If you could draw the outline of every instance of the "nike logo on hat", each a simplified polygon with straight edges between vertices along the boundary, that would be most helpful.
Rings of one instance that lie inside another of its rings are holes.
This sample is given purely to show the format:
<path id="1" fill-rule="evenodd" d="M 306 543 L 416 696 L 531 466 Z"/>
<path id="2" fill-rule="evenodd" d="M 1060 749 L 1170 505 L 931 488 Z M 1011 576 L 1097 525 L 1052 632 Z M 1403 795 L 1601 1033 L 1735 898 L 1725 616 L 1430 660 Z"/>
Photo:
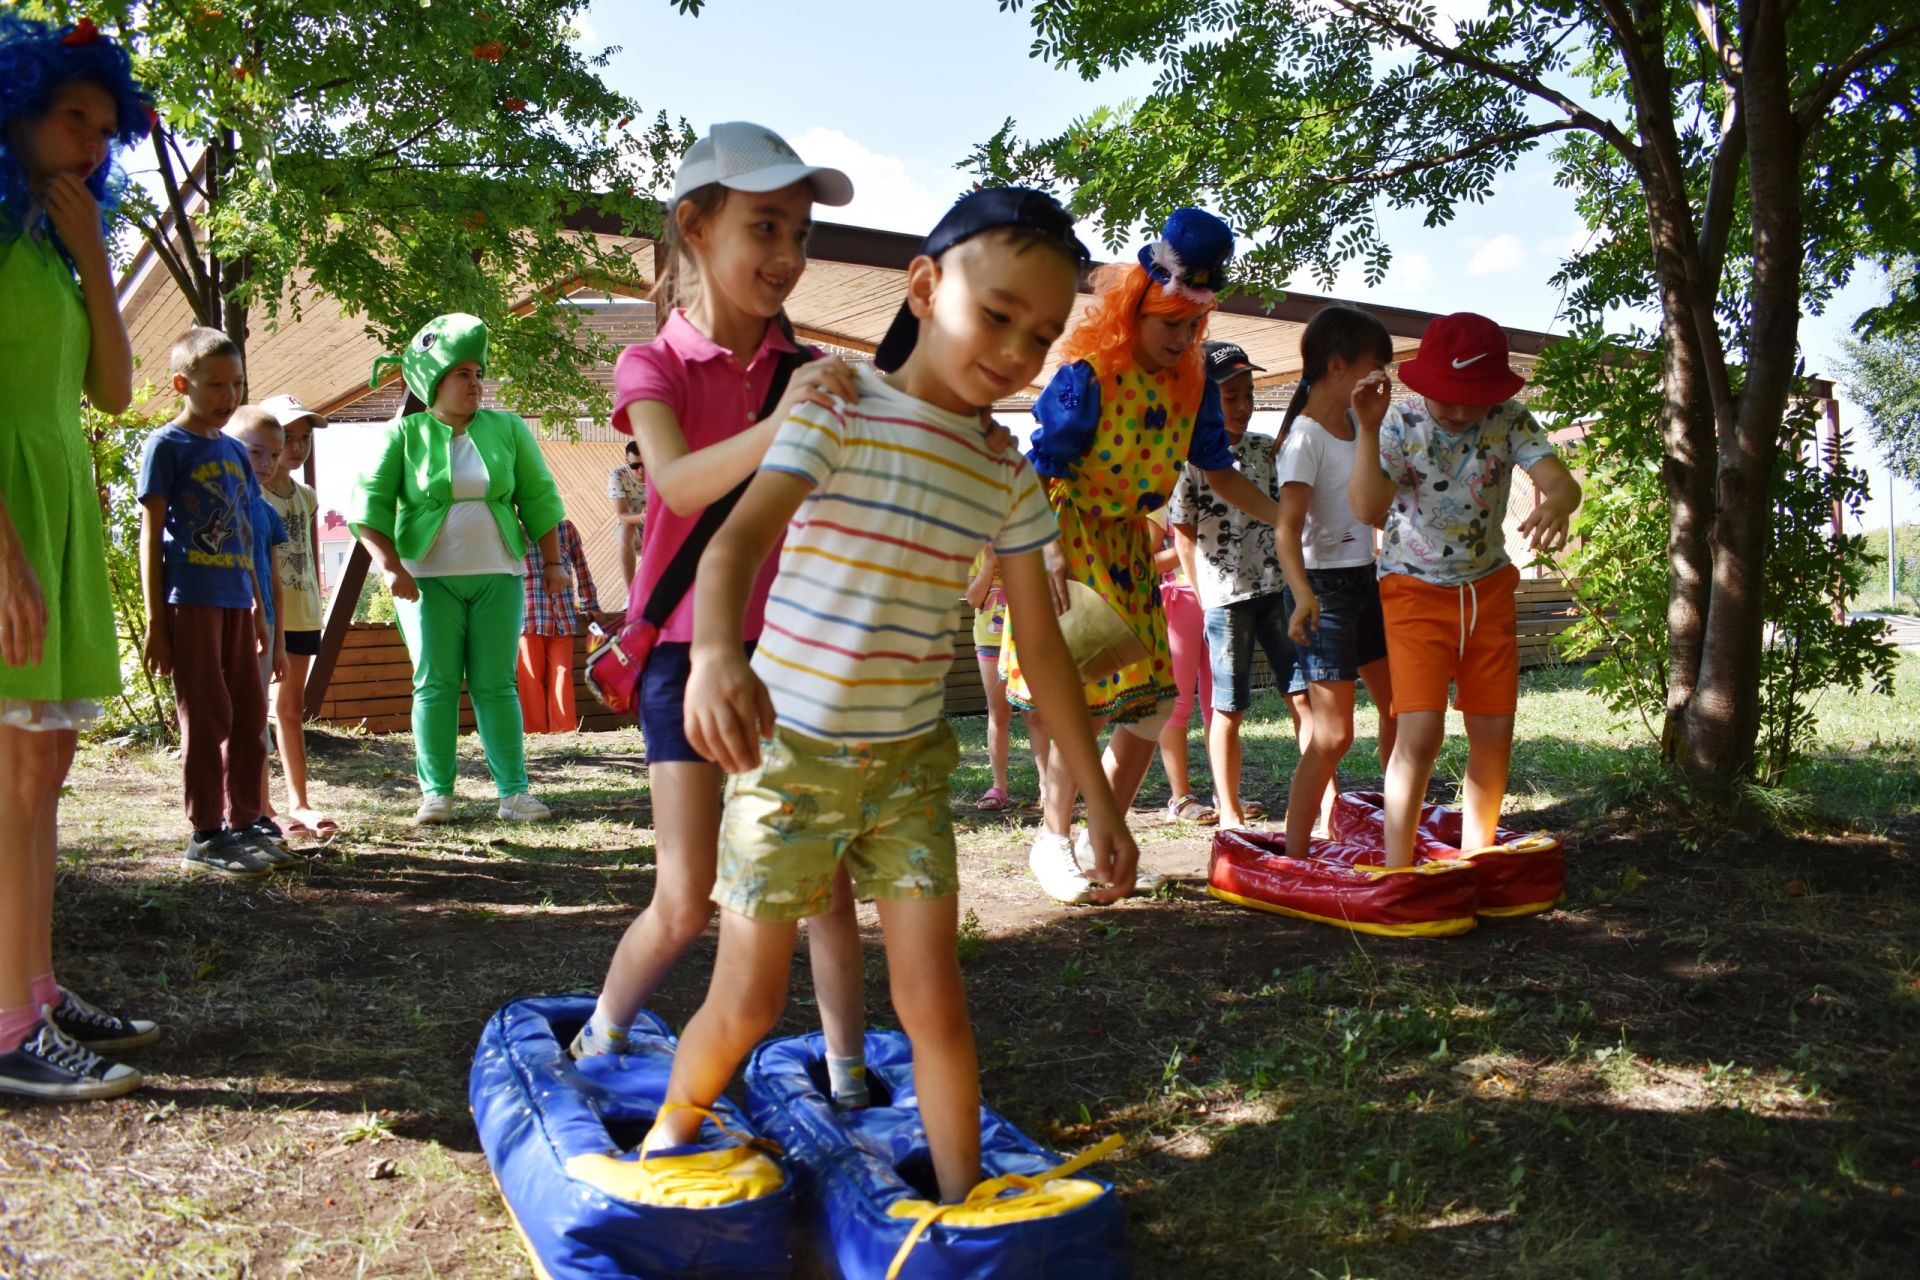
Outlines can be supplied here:
<path id="1" fill-rule="evenodd" d="M 1451 364 L 1453 369 L 1458 370 L 1465 368 L 1484 358 L 1489 353 L 1483 352 L 1477 355 L 1464 359 L 1452 359 Z"/>

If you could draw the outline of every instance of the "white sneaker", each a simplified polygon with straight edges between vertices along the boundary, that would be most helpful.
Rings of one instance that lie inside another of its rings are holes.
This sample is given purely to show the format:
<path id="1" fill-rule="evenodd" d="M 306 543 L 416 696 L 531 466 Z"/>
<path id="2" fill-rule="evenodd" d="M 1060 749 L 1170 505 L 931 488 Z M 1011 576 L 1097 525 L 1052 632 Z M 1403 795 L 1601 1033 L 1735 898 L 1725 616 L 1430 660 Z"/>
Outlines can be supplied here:
<path id="1" fill-rule="evenodd" d="M 1067 837 L 1043 830 L 1034 838 L 1029 857 L 1029 869 L 1047 894 L 1058 901 L 1066 903 L 1084 903 L 1090 900 L 1091 887 L 1075 858 L 1072 844 Z"/>
<path id="2" fill-rule="evenodd" d="M 504 797 L 499 801 L 497 816 L 504 820 L 519 822 L 539 822 L 549 820 L 552 816 L 549 808 L 525 791 Z"/>
<path id="3" fill-rule="evenodd" d="M 415 825 L 431 825 L 444 824 L 453 821 L 455 814 L 452 796 L 431 794 L 423 797 L 414 817 Z"/>
<path id="4" fill-rule="evenodd" d="M 1090 873 L 1094 863 L 1094 856 L 1089 829 L 1083 828 L 1076 833 L 1073 844 L 1073 857 L 1084 875 Z M 1144 895 L 1152 894 L 1163 882 L 1164 876 L 1141 865 L 1136 867 L 1136 875 L 1134 893 Z"/>

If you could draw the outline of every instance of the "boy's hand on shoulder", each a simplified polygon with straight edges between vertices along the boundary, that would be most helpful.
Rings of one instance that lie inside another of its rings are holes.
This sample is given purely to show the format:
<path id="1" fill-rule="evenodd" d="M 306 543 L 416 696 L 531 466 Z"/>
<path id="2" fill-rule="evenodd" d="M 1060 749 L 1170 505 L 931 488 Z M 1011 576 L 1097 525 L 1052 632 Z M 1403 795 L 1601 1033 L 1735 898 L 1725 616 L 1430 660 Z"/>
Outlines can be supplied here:
<path id="1" fill-rule="evenodd" d="M 1017 453 L 1017 438 L 1011 429 L 994 417 L 989 409 L 982 409 L 979 414 L 985 434 L 983 443 L 991 453 Z"/>
<path id="2" fill-rule="evenodd" d="M 1350 400 L 1358 426 L 1365 430 L 1377 432 L 1391 403 L 1392 381 L 1384 371 L 1376 370 L 1365 375 L 1355 384 Z"/>
<path id="3" fill-rule="evenodd" d="M 766 688 L 752 670 L 742 652 L 703 652 L 695 649 L 684 697 L 684 718 L 688 740 L 695 749 L 731 774 L 745 773 L 760 765 L 760 742 L 773 734 L 774 708 Z"/>
<path id="4" fill-rule="evenodd" d="M 770 420 L 777 424 L 785 421 L 799 404 L 813 404 L 830 409 L 837 408 L 836 401 L 853 402 L 859 398 L 852 368 L 837 356 L 828 356 L 799 366 L 793 371 L 786 389 Z"/>
<path id="5" fill-rule="evenodd" d="M 1139 853 L 1133 837 L 1123 820 L 1110 825 L 1097 820 L 1089 815 L 1088 832 L 1094 861 L 1089 878 L 1095 886 L 1091 894 L 1092 901 L 1099 903 L 1109 903 L 1122 900 L 1132 893 L 1136 882 Z"/>

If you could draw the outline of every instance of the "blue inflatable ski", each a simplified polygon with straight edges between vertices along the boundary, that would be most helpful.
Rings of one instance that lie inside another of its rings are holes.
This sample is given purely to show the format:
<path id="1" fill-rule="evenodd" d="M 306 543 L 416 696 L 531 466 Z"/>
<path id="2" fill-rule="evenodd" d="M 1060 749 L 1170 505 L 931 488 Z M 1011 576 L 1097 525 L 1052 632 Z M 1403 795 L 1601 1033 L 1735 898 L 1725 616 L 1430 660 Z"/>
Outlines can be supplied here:
<path id="1" fill-rule="evenodd" d="M 1074 1175 L 1078 1168 L 1119 1145 L 1116 1137 L 1065 1165 L 990 1109 L 982 1107 L 982 1183 L 965 1204 L 940 1205 L 914 1091 L 909 1042 L 898 1032 L 870 1032 L 866 1035 L 867 1077 L 875 1105 L 852 1111 L 835 1110 L 824 1078 L 824 1039 L 819 1033 L 767 1041 L 756 1049 L 745 1071 L 749 1112 L 759 1130 L 781 1144 L 812 1224 L 816 1257 L 826 1274 L 839 1280 L 1026 1280 L 1037 1277 L 1069 1277 L 1073 1280 L 1121 1280 L 1130 1274 L 1123 1207 L 1110 1183 Z"/>
<path id="2" fill-rule="evenodd" d="M 771 1144 L 758 1139 L 738 1111 L 722 1099 L 694 1145 L 640 1159 L 636 1150 L 655 1119 L 667 1086 L 675 1041 L 664 1022 L 644 1011 L 631 1030 L 632 1052 L 573 1061 L 566 1047 L 595 1007 L 591 996 L 552 996 L 513 1000 L 489 1019 L 477 1047 L 470 1079 L 470 1102 L 483 1148 L 504 1199 L 543 1280 L 720 1280 L 756 1280 L 790 1275 L 793 1187 Z"/>

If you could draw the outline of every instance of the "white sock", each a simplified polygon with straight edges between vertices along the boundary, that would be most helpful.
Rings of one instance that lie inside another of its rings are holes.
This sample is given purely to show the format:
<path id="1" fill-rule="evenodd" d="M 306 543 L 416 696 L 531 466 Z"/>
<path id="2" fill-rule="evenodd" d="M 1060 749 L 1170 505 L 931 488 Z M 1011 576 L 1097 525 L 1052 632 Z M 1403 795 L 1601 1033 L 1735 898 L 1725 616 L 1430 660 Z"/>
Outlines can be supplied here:
<path id="1" fill-rule="evenodd" d="M 589 1023 L 590 1037 L 617 1044 L 625 1043 L 629 1035 L 628 1026 L 614 1023 L 605 1013 L 601 1005 L 597 1004 Z"/>
<path id="2" fill-rule="evenodd" d="M 864 1055 L 843 1057 L 828 1054 L 825 1059 L 827 1067 L 831 1092 L 836 1106 L 842 1109 L 856 1109 L 867 1106 L 870 1101 Z"/>

